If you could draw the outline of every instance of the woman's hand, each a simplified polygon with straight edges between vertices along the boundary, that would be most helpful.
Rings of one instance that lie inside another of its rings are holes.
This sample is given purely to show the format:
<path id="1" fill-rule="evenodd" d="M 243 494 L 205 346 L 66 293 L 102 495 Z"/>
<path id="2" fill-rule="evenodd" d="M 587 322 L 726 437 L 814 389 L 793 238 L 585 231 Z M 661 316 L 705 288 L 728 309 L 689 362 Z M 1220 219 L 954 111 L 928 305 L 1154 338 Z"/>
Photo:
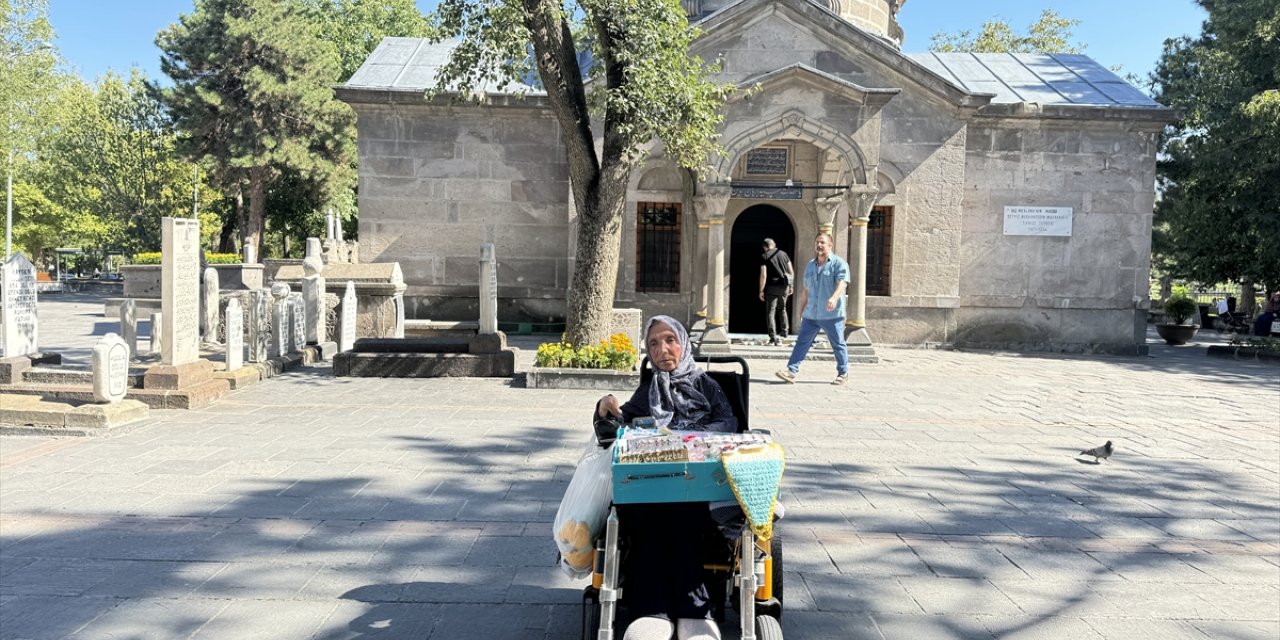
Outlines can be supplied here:
<path id="1" fill-rule="evenodd" d="M 598 418 L 604 418 L 610 415 L 621 418 L 622 414 L 618 399 L 612 395 L 612 393 L 601 398 L 598 402 L 596 412 Z"/>

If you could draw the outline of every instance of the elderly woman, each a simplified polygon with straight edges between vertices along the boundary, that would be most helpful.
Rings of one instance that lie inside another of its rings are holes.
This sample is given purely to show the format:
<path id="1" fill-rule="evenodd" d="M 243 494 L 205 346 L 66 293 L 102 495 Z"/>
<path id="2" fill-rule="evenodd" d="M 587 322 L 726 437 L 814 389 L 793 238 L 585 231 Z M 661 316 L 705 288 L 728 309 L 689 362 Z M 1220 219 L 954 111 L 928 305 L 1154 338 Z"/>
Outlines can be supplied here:
<path id="1" fill-rule="evenodd" d="M 622 640 L 669 640 L 673 635 L 680 640 L 718 640 L 721 634 L 711 615 L 711 603 L 702 566 L 705 555 L 703 531 L 711 526 L 706 503 L 621 505 L 628 525 L 623 529 L 628 541 L 624 565 L 627 578 L 625 604 L 634 620 L 627 628 Z M 609 394 L 597 402 L 595 416 L 598 423 L 610 416 L 630 421 L 637 417 L 652 416 L 657 426 L 674 429 L 737 432 L 738 422 L 721 387 L 693 362 L 687 331 L 673 318 L 660 315 L 649 319 L 645 332 L 646 352 L 655 370 L 650 381 L 641 385 L 628 401 L 619 407 L 617 398 Z"/>
<path id="2" fill-rule="evenodd" d="M 620 406 L 616 397 L 610 394 L 598 400 L 595 414 L 597 423 L 611 416 L 629 422 L 638 417 L 653 416 L 656 426 L 674 429 L 737 432 L 738 425 L 725 394 L 718 384 L 694 363 L 686 329 L 670 316 L 656 315 L 649 320 L 645 329 L 645 347 L 655 373 L 649 381 L 641 385 L 626 403 Z"/>

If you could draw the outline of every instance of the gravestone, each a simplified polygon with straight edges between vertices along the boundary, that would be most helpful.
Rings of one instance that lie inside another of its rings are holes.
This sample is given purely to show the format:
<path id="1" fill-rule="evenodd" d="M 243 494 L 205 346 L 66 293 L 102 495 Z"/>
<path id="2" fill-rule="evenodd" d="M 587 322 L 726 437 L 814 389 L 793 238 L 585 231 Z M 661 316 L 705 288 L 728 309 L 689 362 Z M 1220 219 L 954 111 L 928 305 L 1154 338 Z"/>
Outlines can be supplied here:
<path id="1" fill-rule="evenodd" d="M 15 253 L 5 262 L 0 270 L 0 289 L 2 289 L 3 317 L 1 321 L 0 336 L 3 340 L 3 356 L 7 358 L 30 355 L 38 352 L 38 336 L 36 270 L 33 264 L 22 253 Z"/>
<path id="2" fill-rule="evenodd" d="M 161 328 L 163 323 L 163 312 L 155 312 L 151 314 L 151 347 L 150 354 L 154 356 L 160 356 L 162 353 L 164 340 Z"/>
<path id="3" fill-rule="evenodd" d="M 339 351 L 350 351 L 353 347 L 356 336 L 357 303 L 354 283 L 348 279 L 341 303 L 341 313 L 339 347 Z"/>
<path id="4" fill-rule="evenodd" d="M 609 335 L 611 336 L 617 333 L 624 333 L 631 340 L 632 344 L 638 351 L 643 352 L 645 348 L 643 344 L 641 335 L 642 327 L 642 310 L 633 308 L 614 308 L 611 313 Z"/>
<path id="5" fill-rule="evenodd" d="M 131 355 L 137 353 L 137 305 L 135 300 L 131 299 L 127 299 L 120 304 L 120 309 L 119 314 L 121 326 L 121 332 L 122 338 L 128 348 Z"/>
<path id="6" fill-rule="evenodd" d="M 202 308 L 204 316 L 204 342 L 216 344 L 219 325 L 218 313 L 219 309 L 219 293 L 220 285 L 218 273 L 212 266 L 204 268 Z"/>
<path id="7" fill-rule="evenodd" d="M 306 343 L 315 344 L 328 340 L 325 323 L 325 307 L 324 300 L 326 280 L 318 274 L 323 266 L 319 258 L 309 256 L 303 260 L 304 274 L 301 285 L 302 295 L 305 307 L 305 337 Z"/>
<path id="8" fill-rule="evenodd" d="M 247 237 L 243 239 L 242 248 L 243 258 L 244 263 L 252 264 L 257 263 L 256 248 L 251 237 Z"/>
<path id="9" fill-rule="evenodd" d="M 250 362 L 262 362 L 268 359 L 271 330 L 271 295 L 268 289 L 256 289 L 250 292 L 250 300 L 248 312 L 248 358 Z"/>
<path id="10" fill-rule="evenodd" d="M 270 356 L 282 356 L 289 352 L 289 339 L 291 332 L 288 309 L 289 285 L 278 282 L 271 287 L 272 304 L 271 323 L 272 328 L 271 335 Z"/>
<path id="11" fill-rule="evenodd" d="M 91 359 L 93 394 L 95 401 L 101 403 L 111 403 L 118 402 L 124 398 L 127 389 L 130 352 L 124 340 L 114 333 L 108 333 L 93 347 Z"/>
<path id="12" fill-rule="evenodd" d="M 199 359 L 199 309 L 200 241 L 198 220 L 181 218 L 163 217 L 162 222 L 162 324 L 160 332 L 162 347 L 161 364 L 178 365 Z"/>
<path id="13" fill-rule="evenodd" d="M 238 299 L 232 297 L 228 302 L 226 309 L 225 336 L 226 353 L 225 357 L 226 371 L 231 372 L 238 370 L 243 364 L 243 315 L 241 305 Z"/>
<path id="14" fill-rule="evenodd" d="M 300 351 L 305 347 L 307 340 L 306 306 L 302 294 L 296 292 L 290 294 L 288 298 L 290 311 L 290 325 L 291 329 L 290 342 L 291 351 Z"/>
<path id="15" fill-rule="evenodd" d="M 479 328 L 479 334 L 493 334 L 498 331 L 497 308 L 497 266 L 494 247 L 494 243 L 484 243 L 481 250 L 479 281 L 479 305 L 480 309 Z"/>
<path id="16" fill-rule="evenodd" d="M 306 240 L 304 258 L 313 258 L 320 259 L 321 255 L 321 242 L 319 238 L 313 237 L 308 237 Z"/>

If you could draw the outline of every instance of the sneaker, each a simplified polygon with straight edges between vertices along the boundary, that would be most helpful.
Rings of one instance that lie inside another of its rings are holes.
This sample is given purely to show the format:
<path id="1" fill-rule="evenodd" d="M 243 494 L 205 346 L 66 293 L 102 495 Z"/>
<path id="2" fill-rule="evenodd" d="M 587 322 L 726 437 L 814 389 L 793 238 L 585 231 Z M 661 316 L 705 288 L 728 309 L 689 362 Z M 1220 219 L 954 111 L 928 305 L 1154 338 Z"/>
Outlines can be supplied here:
<path id="1" fill-rule="evenodd" d="M 776 372 L 776 376 L 785 382 L 789 384 L 794 384 L 796 378 L 795 374 L 788 369 L 783 369 Z"/>
<path id="2" fill-rule="evenodd" d="M 847 381 L 847 374 L 840 374 L 830 383 L 836 386 L 840 386 L 844 385 Z"/>

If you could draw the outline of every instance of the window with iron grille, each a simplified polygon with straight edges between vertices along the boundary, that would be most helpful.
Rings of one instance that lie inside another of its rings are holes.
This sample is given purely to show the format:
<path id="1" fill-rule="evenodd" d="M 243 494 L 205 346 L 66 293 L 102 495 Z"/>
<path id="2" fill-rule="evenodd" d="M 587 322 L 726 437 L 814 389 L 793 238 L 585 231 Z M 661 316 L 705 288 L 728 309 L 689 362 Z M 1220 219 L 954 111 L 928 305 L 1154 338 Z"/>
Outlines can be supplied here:
<path id="1" fill-rule="evenodd" d="M 651 293 L 678 293 L 680 289 L 679 275 L 680 271 L 681 204 L 675 203 L 640 202 L 638 206 L 637 233 L 636 247 L 637 255 L 636 291 Z"/>
<path id="2" fill-rule="evenodd" d="M 866 262 L 867 266 L 866 291 L 867 295 L 884 296 L 890 295 L 890 285 L 892 250 L 892 225 L 893 211 L 892 207 L 878 206 L 873 208 L 868 225 L 867 250 Z"/>

